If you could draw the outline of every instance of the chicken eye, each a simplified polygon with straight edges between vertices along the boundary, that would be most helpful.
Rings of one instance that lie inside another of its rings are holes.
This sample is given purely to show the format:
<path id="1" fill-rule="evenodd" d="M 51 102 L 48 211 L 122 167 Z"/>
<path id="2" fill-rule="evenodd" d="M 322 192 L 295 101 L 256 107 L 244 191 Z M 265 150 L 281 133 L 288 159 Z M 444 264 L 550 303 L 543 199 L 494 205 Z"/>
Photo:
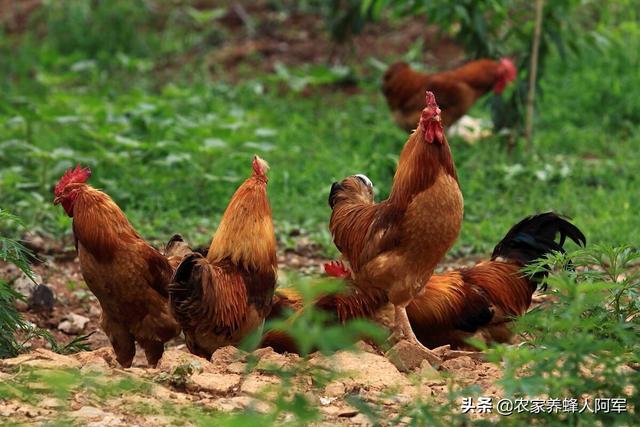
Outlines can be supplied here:
<path id="1" fill-rule="evenodd" d="M 362 174 L 356 174 L 355 177 L 356 177 L 362 181 L 367 187 L 371 189 L 373 188 L 373 184 L 372 182 L 366 175 Z"/>

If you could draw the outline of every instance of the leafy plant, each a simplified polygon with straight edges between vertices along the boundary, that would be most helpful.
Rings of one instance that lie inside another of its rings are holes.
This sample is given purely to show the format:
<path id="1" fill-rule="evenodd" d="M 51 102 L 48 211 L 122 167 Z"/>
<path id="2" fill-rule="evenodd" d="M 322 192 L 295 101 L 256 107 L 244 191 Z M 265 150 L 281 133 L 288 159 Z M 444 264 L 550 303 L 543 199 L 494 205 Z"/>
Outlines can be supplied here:
<path id="1" fill-rule="evenodd" d="M 15 335 L 18 330 L 23 330 L 29 327 L 17 310 L 14 302 L 25 298 L 13 289 L 8 283 L 0 278 L 0 358 L 12 357 L 20 353 L 22 347 L 16 340 Z M 0 260 L 14 264 L 28 277 L 33 281 L 33 276 L 30 267 L 26 258 L 32 254 L 26 248 L 16 241 L 0 235 Z M 7 211 L 0 209 L 0 224 L 4 224 L 10 221 L 19 223 L 18 218 L 8 213 Z"/>
<path id="2" fill-rule="evenodd" d="M 640 277 L 637 273 L 638 250 L 630 248 L 593 247 L 570 255 L 550 256 L 552 264 L 563 265 L 570 263 L 576 270 L 557 273 L 549 277 L 548 284 L 555 292 L 557 300 L 530 312 L 518 321 L 518 329 L 526 340 L 520 346 L 499 346 L 490 354 L 494 361 L 504 360 L 505 371 L 502 383 L 509 398 L 544 396 L 548 398 L 575 397 L 583 407 L 586 401 L 590 402 L 590 412 L 562 412 L 534 414 L 514 414 L 513 422 L 533 417 L 546 424 L 568 423 L 572 425 L 590 425 L 594 419 L 607 425 L 635 424 L 632 420 L 638 420 L 638 414 L 632 409 L 640 403 L 638 360 L 639 348 L 637 337 L 640 332 L 640 320 L 637 315 L 637 295 L 640 288 Z M 595 399 L 625 399 L 626 414 L 594 409 Z"/>
<path id="3" fill-rule="evenodd" d="M 15 301 L 24 300 L 23 296 L 12 288 L 8 283 L 0 278 L 0 358 L 14 357 L 25 350 L 26 344 L 37 338 L 44 338 L 53 351 L 62 354 L 68 354 L 90 349 L 87 341 L 91 334 L 82 336 L 76 337 L 64 345 L 60 345 L 49 331 L 32 325 L 24 320 L 16 308 Z M 28 259 L 33 257 L 33 253 L 17 241 L 0 235 L 0 260 L 13 264 L 30 279 L 34 281 L 34 277 Z M 0 225 L 3 229 L 9 223 L 21 225 L 21 221 L 15 216 L 0 208 Z M 15 335 L 19 332 L 22 337 L 18 340 Z"/>

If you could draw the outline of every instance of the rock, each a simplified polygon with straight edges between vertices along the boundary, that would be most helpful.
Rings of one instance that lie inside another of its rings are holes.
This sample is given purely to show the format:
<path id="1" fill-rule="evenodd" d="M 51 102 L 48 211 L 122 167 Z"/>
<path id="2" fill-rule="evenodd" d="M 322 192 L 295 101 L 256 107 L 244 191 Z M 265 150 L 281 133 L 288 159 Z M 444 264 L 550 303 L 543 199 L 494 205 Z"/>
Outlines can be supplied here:
<path id="1" fill-rule="evenodd" d="M 84 316 L 73 313 L 69 313 L 62 322 L 58 325 L 58 330 L 70 335 L 76 335 L 81 333 L 84 329 L 86 325 L 90 320 L 90 319 Z"/>
<path id="2" fill-rule="evenodd" d="M 246 371 L 247 364 L 242 362 L 233 362 L 226 366 L 226 371 L 230 373 L 239 374 L 244 374 Z"/>
<path id="3" fill-rule="evenodd" d="M 26 300 L 30 299 L 37 285 L 42 282 L 42 278 L 38 273 L 33 273 L 33 280 L 26 275 L 25 273 L 21 272 L 21 274 L 14 280 L 13 285 L 14 290 L 21 294 Z"/>
<path id="4" fill-rule="evenodd" d="M 263 401 L 247 396 L 237 396 L 225 399 L 219 399 L 213 402 L 214 409 L 215 409 L 227 412 L 246 409 L 250 408 L 258 412 L 265 413 L 269 411 L 270 409 L 269 405 Z"/>
<path id="5" fill-rule="evenodd" d="M 379 353 L 375 348 L 375 347 L 368 343 L 364 341 L 358 341 L 355 345 L 355 349 L 362 352 L 366 352 L 375 354 L 379 354 Z"/>
<path id="6" fill-rule="evenodd" d="M 423 360 L 420 365 L 419 374 L 422 379 L 427 380 L 431 380 L 435 379 L 440 378 L 440 374 L 427 360 Z"/>
<path id="7" fill-rule="evenodd" d="M 29 308 L 29 303 L 36 288 L 39 285 L 37 284 L 42 282 L 42 277 L 36 273 L 33 273 L 33 280 L 23 272 L 20 272 L 20 275 L 14 280 L 13 285 L 13 289 L 24 297 L 24 300 L 16 300 L 16 308 L 21 311 L 25 311 Z"/>
<path id="8" fill-rule="evenodd" d="M 358 414 L 354 416 L 349 420 L 350 425 L 367 426 L 373 426 L 373 423 L 363 414 Z"/>
<path id="9" fill-rule="evenodd" d="M 256 366 L 256 369 L 261 372 L 268 372 L 281 371 L 292 364 L 295 355 L 285 355 L 277 353 L 270 347 L 260 349 L 252 353 L 252 355 L 257 356 L 259 360 Z"/>
<path id="10" fill-rule="evenodd" d="M 257 349 L 250 354 L 258 359 L 260 359 L 271 356 L 275 354 L 276 354 L 272 347 L 265 347 Z"/>
<path id="11" fill-rule="evenodd" d="M 341 409 L 337 414 L 338 417 L 347 418 L 352 418 L 359 414 L 358 410 L 354 409 L 348 409 L 344 408 L 346 409 Z"/>
<path id="12" fill-rule="evenodd" d="M 58 354 L 43 348 L 39 348 L 30 353 L 21 355 L 15 358 L 10 359 L 0 360 L 0 366 L 6 366 L 11 367 L 24 365 L 41 368 L 80 368 L 81 366 L 79 362 L 72 357 Z"/>
<path id="13" fill-rule="evenodd" d="M 454 370 L 475 369 L 476 363 L 473 359 L 468 356 L 462 356 L 457 358 L 447 360 L 442 363 L 442 368 L 446 370 Z"/>
<path id="14" fill-rule="evenodd" d="M 485 355 L 483 352 L 465 351 L 456 350 L 452 350 L 445 354 L 445 360 L 447 360 L 465 356 L 475 360 L 481 361 L 485 361 Z"/>
<path id="15" fill-rule="evenodd" d="M 440 346 L 431 350 L 431 351 L 439 357 L 443 359 L 445 359 L 446 354 L 451 350 L 451 346 L 449 344 L 445 344 L 447 345 Z"/>
<path id="16" fill-rule="evenodd" d="M 267 387 L 279 384 L 281 382 L 279 378 L 274 376 L 267 376 L 258 374 L 254 372 L 248 375 L 242 383 L 240 390 L 241 392 L 253 395 L 257 394 L 262 391 Z"/>
<path id="17" fill-rule="evenodd" d="M 76 353 L 74 356 L 84 368 L 95 368 L 99 369 L 111 367 L 116 369 L 119 365 L 116 359 L 115 353 L 111 347 L 102 347 L 102 348 L 92 351 Z"/>
<path id="18" fill-rule="evenodd" d="M 55 294 L 52 289 L 48 286 L 44 284 L 40 284 L 35 287 L 29 301 L 29 308 L 37 311 L 41 311 L 49 313 L 53 310 L 54 304 L 56 300 Z"/>
<path id="19" fill-rule="evenodd" d="M 121 426 L 125 425 L 124 419 L 115 415 L 106 415 L 102 420 L 90 422 L 85 425 L 88 427 L 104 427 L 117 426 Z"/>
<path id="20" fill-rule="evenodd" d="M 320 397 L 319 399 L 319 403 L 323 406 L 325 406 L 329 405 L 337 399 L 334 397 L 331 398 L 327 397 Z"/>
<path id="21" fill-rule="evenodd" d="M 392 386 L 404 386 L 409 385 L 408 379 L 398 371 L 398 369 L 386 358 L 380 355 L 369 353 L 356 353 L 348 351 L 340 351 L 327 358 L 318 354 L 309 359 L 311 364 L 323 366 L 330 369 L 334 369 L 343 374 L 341 380 L 346 384 L 346 380 L 352 382 L 353 386 L 366 387 L 370 387 L 382 389 Z"/>
<path id="22" fill-rule="evenodd" d="M 186 365 L 192 365 L 195 372 L 215 372 L 213 365 L 205 359 L 187 352 L 170 349 L 165 351 L 160 361 L 158 362 L 157 369 L 164 372 L 171 374 L 179 367 Z"/>
<path id="23" fill-rule="evenodd" d="M 394 365 L 402 372 L 408 372 L 420 367 L 424 359 L 433 365 L 439 366 L 442 362 L 440 358 L 431 352 L 424 349 L 417 345 L 405 340 L 401 340 L 396 344 L 385 354 Z"/>
<path id="24" fill-rule="evenodd" d="M 231 363 L 236 361 L 240 361 L 245 362 L 247 353 L 232 346 L 226 346 L 220 348 L 215 351 L 210 359 L 213 364 L 220 366 L 225 366 Z"/>
<path id="25" fill-rule="evenodd" d="M 339 381 L 332 381 L 325 387 L 324 394 L 326 396 L 332 398 L 343 396 L 347 391 L 346 387 L 344 383 Z"/>
<path id="26" fill-rule="evenodd" d="M 102 313 L 102 312 L 99 306 L 97 305 L 91 305 L 90 309 L 89 310 L 89 316 L 92 317 L 100 318 Z"/>
<path id="27" fill-rule="evenodd" d="M 64 404 L 60 399 L 49 397 L 43 399 L 39 402 L 39 406 L 46 409 L 55 409 L 62 408 Z"/>
<path id="28" fill-rule="evenodd" d="M 105 412 L 98 408 L 90 406 L 84 406 L 79 409 L 70 413 L 71 416 L 75 418 L 92 419 L 103 418 L 108 415 L 113 415 Z"/>
<path id="29" fill-rule="evenodd" d="M 242 376 L 235 374 L 198 373 L 191 376 L 190 380 L 187 384 L 187 389 L 193 391 L 206 391 L 213 394 L 226 394 L 231 392 L 240 385 L 241 377 Z"/>

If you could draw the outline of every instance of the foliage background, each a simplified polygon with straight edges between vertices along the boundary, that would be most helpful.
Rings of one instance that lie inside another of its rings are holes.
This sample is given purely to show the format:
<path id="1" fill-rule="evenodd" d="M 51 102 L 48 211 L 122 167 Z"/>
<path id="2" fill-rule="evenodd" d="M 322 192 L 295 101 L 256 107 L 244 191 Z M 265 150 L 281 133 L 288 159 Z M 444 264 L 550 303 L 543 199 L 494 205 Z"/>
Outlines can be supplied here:
<path id="1" fill-rule="evenodd" d="M 465 197 L 465 220 L 460 239 L 449 256 L 486 255 L 502 234 L 525 215 L 552 209 L 572 217 L 596 249 L 568 255 L 577 270 L 553 275 L 550 281 L 557 303 L 527 316 L 519 322 L 525 341 L 523 346 L 488 349 L 489 355 L 507 364 L 503 386 L 509 395 L 557 394 L 614 396 L 629 392 L 629 402 L 638 407 L 638 302 L 637 245 L 640 239 L 639 155 L 640 87 L 640 4 L 635 0 L 597 1 L 573 0 L 547 1 L 533 151 L 524 151 L 520 133 L 523 95 L 526 91 L 533 1 L 395 1 L 389 0 L 271 1 L 257 2 L 268 14 L 253 13 L 252 2 L 212 2 L 201 8 L 195 1 L 46 1 L 23 19 L 3 21 L 0 40 L 0 231 L 2 249 L 14 247 L 26 229 L 70 244 L 70 219 L 51 204 L 53 186 L 65 169 L 79 162 L 93 168 L 92 184 L 109 192 L 144 236 L 160 243 L 177 231 L 196 244 L 206 244 L 233 191 L 248 173 L 252 153 L 262 154 L 272 165 L 269 189 L 281 249 L 296 247 L 303 238 L 316 244 L 320 255 L 335 256 L 326 228 L 329 211 L 326 200 L 331 182 L 353 173 L 365 173 L 373 179 L 379 200 L 387 195 L 398 154 L 407 136 L 394 127 L 378 85 L 385 65 L 401 58 L 426 71 L 446 68 L 429 56 L 436 44 L 411 30 L 437 24 L 442 43 L 450 39 L 464 49 L 464 58 L 512 54 L 520 65 L 519 81 L 500 98 L 488 97 L 471 110 L 474 117 L 493 118 L 497 129 L 508 129 L 472 145 L 454 137 L 451 142 Z M 287 54 L 276 59 L 257 48 L 232 66 L 219 59 L 234 49 L 270 38 L 276 30 L 300 31 L 309 16 L 313 43 L 327 48 L 303 61 L 289 61 Z M 454 393 L 449 404 L 435 407 L 428 400 L 414 402 L 406 409 L 414 424 L 477 423 L 459 416 Z M 362 40 L 383 33 L 386 38 L 402 34 L 407 42 L 403 51 L 362 57 Z M 44 393 L 63 393 L 94 381 L 71 372 L 46 376 Z M 595 423 L 635 425 L 638 416 L 630 413 L 626 419 L 544 417 L 535 421 L 547 425 L 591 425 Z M 300 424 L 315 419 L 306 402 L 284 400 L 271 418 L 250 414 L 243 417 L 272 422 L 283 412 L 295 413 Z M 5 332 L 22 327 L 10 303 L 16 295 L 0 283 L 0 321 Z M 18 391 L 32 400 L 28 383 L 42 379 L 41 373 L 25 373 L 0 389 L 4 397 Z M 107 393 L 146 392 L 149 388 L 129 382 L 116 385 Z M 209 413 L 179 411 L 179 415 L 202 421 Z M 2 356 L 21 351 L 3 334 L 10 351 Z M 4 213 L 6 209 L 22 219 L 24 228 Z M 241 424 L 246 418 L 224 418 L 228 425 Z M 519 426 L 521 416 L 500 421 Z M 303 322 L 298 333 L 302 335 L 313 327 Z M 319 328 L 313 339 L 327 343 Z M 25 259 L 5 255 L 3 259 L 20 263 Z M 336 341 L 349 336 L 331 330 Z"/>

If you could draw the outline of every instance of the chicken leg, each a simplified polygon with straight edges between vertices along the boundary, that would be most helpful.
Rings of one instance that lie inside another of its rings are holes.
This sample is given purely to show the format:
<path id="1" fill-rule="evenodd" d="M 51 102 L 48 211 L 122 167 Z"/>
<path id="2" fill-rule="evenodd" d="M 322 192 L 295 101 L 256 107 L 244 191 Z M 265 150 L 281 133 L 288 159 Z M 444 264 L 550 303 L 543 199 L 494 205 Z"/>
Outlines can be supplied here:
<path id="1" fill-rule="evenodd" d="M 413 331 L 406 310 L 406 306 L 396 305 L 395 307 L 395 320 L 393 330 L 392 339 L 397 342 L 403 340 L 405 340 L 417 348 L 420 352 L 424 354 L 424 359 L 432 364 L 441 362 L 441 360 L 438 356 L 420 342 Z"/>

